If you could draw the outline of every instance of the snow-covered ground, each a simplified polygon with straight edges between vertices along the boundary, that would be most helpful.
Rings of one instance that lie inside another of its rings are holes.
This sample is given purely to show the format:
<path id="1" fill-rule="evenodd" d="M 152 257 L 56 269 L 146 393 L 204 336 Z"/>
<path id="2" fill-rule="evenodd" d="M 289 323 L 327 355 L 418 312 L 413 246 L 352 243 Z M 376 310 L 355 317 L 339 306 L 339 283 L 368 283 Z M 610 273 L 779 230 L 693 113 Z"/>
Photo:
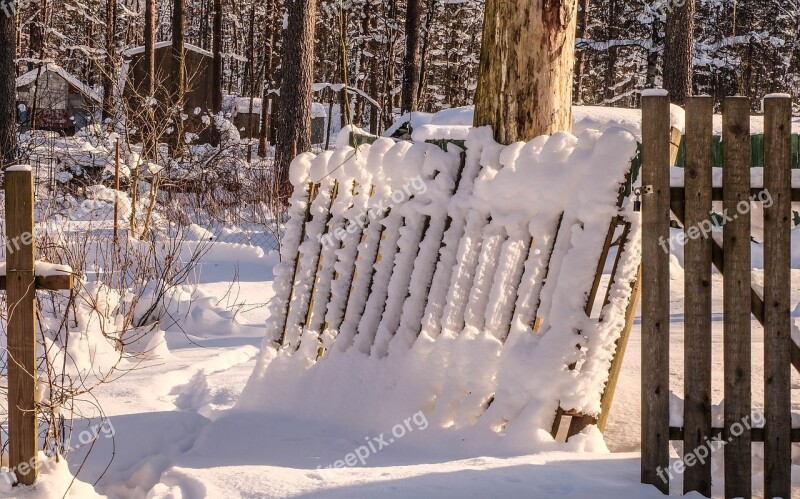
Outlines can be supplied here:
<path id="1" fill-rule="evenodd" d="M 81 405 L 72 435 L 74 449 L 66 463 L 47 460 L 38 483 L 31 489 L 11 488 L 7 473 L 0 472 L 0 497 L 54 497 L 165 498 L 447 498 L 525 497 L 540 498 L 635 498 L 662 497 L 653 487 L 639 484 L 640 372 L 640 332 L 638 316 L 629 342 L 603 445 L 590 435 L 579 435 L 564 447 L 548 442 L 539 453 L 520 455 L 512 451 L 464 444 L 441 436 L 421 412 L 408 415 L 402 437 L 392 437 L 393 421 L 385 421 L 372 412 L 352 415 L 352 421 L 341 420 L 348 400 L 335 400 L 337 416 L 328 418 L 326 413 L 253 412 L 243 393 L 260 357 L 273 289 L 273 268 L 278 256 L 253 247 L 216 241 L 203 227 L 191 226 L 181 254 L 193 258 L 192 248 L 202 242 L 207 245 L 187 282 L 174 293 L 168 306 L 171 320 L 159 323 L 161 344 L 148 346 L 147 358 L 126 363 L 112 382 L 100 385 Z M 679 395 L 683 392 L 683 288 L 679 254 L 673 258 L 672 300 L 671 391 Z M 67 232 L 108 229 L 108 189 L 90 193 L 93 201 L 66 225 Z M 753 321 L 753 406 L 763 406 L 762 328 Z M 576 114 L 576 122 L 591 120 L 636 125 L 640 119 L 634 111 L 600 114 L 586 107 Z M 715 273 L 713 344 L 722 344 L 721 280 Z M 800 254 L 796 243 L 792 279 L 794 308 L 800 300 Z M 714 405 L 722 400 L 722 357 L 714 355 Z M 336 382 L 341 387 L 371 371 L 343 370 L 327 373 L 344 378 Z M 800 414 L 800 377 L 793 371 L 793 409 Z M 721 454 L 714 457 L 715 495 L 721 495 Z M 762 486 L 760 450 L 755 446 L 754 487 Z M 440 126 L 455 127 L 466 112 L 453 110 Z M 795 494 L 800 498 L 800 468 L 795 467 Z M 753 266 L 762 267 L 759 247 L 755 244 Z M 291 394 L 297 401 L 323 391 Z M 681 490 L 680 475 L 671 483 L 673 494 Z M 800 229 L 795 230 L 793 239 L 800 238 Z M 270 377 L 258 381 L 269 386 Z"/>
<path id="2" fill-rule="evenodd" d="M 454 457 L 429 442 L 421 425 L 415 426 L 417 438 L 413 433 L 367 457 L 366 464 L 342 469 L 326 469 L 377 435 L 357 434 L 350 429 L 308 423 L 302 414 L 289 418 L 228 410 L 234 406 L 253 370 L 264 328 L 266 303 L 272 294 L 270 262 L 251 259 L 238 266 L 240 281 L 230 288 L 237 266 L 234 262 L 205 262 L 206 271 L 195 288 L 207 304 L 202 315 L 189 317 L 191 328 L 168 330 L 165 338 L 170 351 L 165 358 L 150 360 L 99 390 L 97 398 L 114 429 L 100 435 L 89 454 L 82 448 L 69 456 L 69 471 L 85 484 L 94 484 L 98 494 L 113 498 L 284 498 L 464 498 L 515 497 L 634 498 L 661 497 L 654 488 L 639 484 L 639 413 L 640 331 L 637 322 L 629 345 L 605 440 L 611 453 L 550 452 L 527 456 L 489 457 Z M 9 497 L 53 497 L 64 492 L 70 478 L 63 468 L 47 469 L 33 492 L 13 490 L 0 481 L 0 493 Z M 672 391 L 682 391 L 683 317 L 677 311 L 672 318 Z M 753 359 L 760 359 L 760 329 L 754 321 Z M 70 490 L 73 497 L 89 497 L 90 486 L 78 483 Z M 682 281 L 672 280 L 673 303 L 677 306 L 681 299 Z M 800 271 L 793 272 L 794 301 L 800 300 Z M 759 382 L 753 382 L 755 405 L 764 397 Z M 714 342 L 721 342 L 721 321 L 714 321 Z M 91 427 L 97 421 L 81 420 L 76 423 L 76 431 Z M 715 378 L 715 403 L 720 400 L 721 379 Z M 755 361 L 754 377 L 761 377 L 762 367 Z M 715 357 L 716 372 L 721 372 L 721 358 Z M 680 490 L 679 480 L 672 484 L 674 494 Z M 722 306 L 717 294 L 715 310 Z M 722 282 L 715 276 L 716 290 Z M 800 495 L 800 474 L 796 491 Z"/>

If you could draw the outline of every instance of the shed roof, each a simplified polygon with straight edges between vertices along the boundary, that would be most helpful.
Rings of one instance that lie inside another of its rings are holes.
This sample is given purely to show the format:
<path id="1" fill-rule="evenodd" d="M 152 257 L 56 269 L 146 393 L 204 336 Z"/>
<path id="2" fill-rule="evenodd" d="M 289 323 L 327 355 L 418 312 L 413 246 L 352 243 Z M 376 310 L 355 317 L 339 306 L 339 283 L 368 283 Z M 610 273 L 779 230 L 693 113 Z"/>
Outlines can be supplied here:
<path id="1" fill-rule="evenodd" d="M 198 53 L 205 56 L 212 57 L 214 56 L 211 52 L 194 45 L 187 43 L 184 46 L 186 50 Z M 127 50 L 123 52 L 123 57 L 131 57 L 136 55 L 143 54 L 145 50 L 145 46 L 139 46 Z M 172 40 L 166 40 L 155 44 L 154 48 L 159 49 L 171 46 L 172 44 Z"/>
<path id="2" fill-rule="evenodd" d="M 49 62 L 44 65 L 40 68 L 34 69 L 22 75 L 16 79 L 16 88 L 28 85 L 34 82 L 41 76 L 49 72 L 55 73 L 68 82 L 72 86 L 88 97 L 101 104 L 103 98 L 90 87 L 82 82 L 55 63 Z"/>

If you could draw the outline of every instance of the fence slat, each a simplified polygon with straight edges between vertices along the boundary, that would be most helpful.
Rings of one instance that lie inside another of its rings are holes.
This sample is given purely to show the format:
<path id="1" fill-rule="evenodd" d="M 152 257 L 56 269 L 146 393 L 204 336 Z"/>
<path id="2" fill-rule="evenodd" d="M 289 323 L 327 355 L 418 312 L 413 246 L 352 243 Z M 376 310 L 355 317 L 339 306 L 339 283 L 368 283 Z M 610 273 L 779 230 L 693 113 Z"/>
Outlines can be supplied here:
<path id="1" fill-rule="evenodd" d="M 765 457 L 765 497 L 791 497 L 791 413 L 790 318 L 791 218 L 791 127 L 792 106 L 790 97 L 771 97 L 765 99 L 765 117 L 764 158 L 765 192 L 773 201 L 764 211 L 764 325 L 765 437 L 764 451 Z"/>
<path id="2" fill-rule="evenodd" d="M 712 127 L 713 99 L 709 97 L 691 97 L 687 102 L 685 180 L 685 228 L 687 237 L 685 248 L 685 321 L 684 356 L 685 360 L 684 411 L 684 455 L 705 444 L 706 438 L 711 438 L 711 276 L 712 255 L 710 235 L 696 233 L 708 222 L 711 209 L 712 167 Z M 709 459 L 686 468 L 683 487 L 684 492 L 697 491 L 709 498 L 711 494 L 711 463 Z"/>
<path id="3" fill-rule="evenodd" d="M 38 470 L 35 461 L 37 455 L 36 374 L 36 340 L 34 266 L 34 208 L 33 175 L 31 171 L 5 171 L 7 231 L 6 245 L 7 259 L 7 272 L 6 281 L 8 316 L 8 405 L 9 463 L 19 482 L 25 485 L 34 484 Z"/>
<path id="4" fill-rule="evenodd" d="M 643 210 L 642 279 L 649 284 L 642 289 L 642 337 L 641 344 L 642 374 L 642 409 L 641 413 L 642 439 L 641 477 L 643 483 L 652 484 L 666 494 L 669 490 L 669 483 L 658 475 L 665 476 L 664 470 L 669 464 L 669 256 L 658 242 L 669 238 L 670 184 L 668 163 L 670 143 L 669 100 L 668 95 L 648 95 L 642 97 L 642 171 L 643 185 L 653 190 L 643 196 Z"/>
<path id="5" fill-rule="evenodd" d="M 601 396 L 601 411 L 597 421 L 597 425 L 601 432 L 605 432 L 606 426 L 622 366 L 630 335 L 635 320 L 641 288 L 641 264 L 640 262 L 636 275 L 632 283 L 631 295 L 625 311 L 625 325 L 616 347 L 616 352 L 610 366 L 608 380 Z M 611 301 L 611 292 L 617 280 L 623 255 L 626 251 L 630 243 L 631 223 L 626 221 L 623 226 L 623 232 L 620 237 L 620 241 L 603 304 L 603 310 Z M 605 316 L 601 311 L 600 320 L 605 321 Z"/>
<path id="6" fill-rule="evenodd" d="M 725 438 L 728 442 L 724 449 L 725 465 L 725 497 L 751 497 L 751 433 L 743 424 L 749 421 L 751 406 L 751 247 L 749 205 L 751 148 L 750 143 L 750 100 L 744 97 L 727 97 L 723 103 L 723 210 L 729 217 L 723 228 L 724 270 L 723 290 L 724 300 L 724 418 Z M 735 435 L 741 429 L 741 435 Z"/>
<path id="7" fill-rule="evenodd" d="M 293 257 L 291 279 L 289 285 L 282 290 L 285 295 L 280 297 L 280 303 L 285 303 L 285 307 L 281 311 L 280 323 L 282 324 L 276 338 L 278 345 L 283 345 L 286 339 L 286 332 L 288 324 L 288 318 L 291 311 L 291 303 L 295 293 L 294 286 L 300 266 L 301 255 L 299 248 L 306 236 L 306 227 L 311 219 L 311 207 L 316 194 L 316 184 L 309 183 L 307 189 L 307 200 L 305 206 L 305 212 L 303 222 L 300 228 L 298 236 L 287 253 Z"/>

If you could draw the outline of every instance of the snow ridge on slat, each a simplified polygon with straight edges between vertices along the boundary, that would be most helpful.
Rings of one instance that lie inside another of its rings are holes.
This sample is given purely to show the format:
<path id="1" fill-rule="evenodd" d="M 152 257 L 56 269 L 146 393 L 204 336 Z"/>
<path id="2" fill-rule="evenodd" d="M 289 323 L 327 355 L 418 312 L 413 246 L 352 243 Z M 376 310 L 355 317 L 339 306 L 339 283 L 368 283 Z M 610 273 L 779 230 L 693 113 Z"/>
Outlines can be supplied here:
<path id="1" fill-rule="evenodd" d="M 350 168 L 320 179 L 309 222 L 303 221 L 302 187 L 298 182 L 286 235 L 290 242 L 305 233 L 295 283 L 290 283 L 293 251 L 289 246 L 279 267 L 270 330 L 280 329 L 280 312 L 290 297 L 285 343 L 295 348 L 277 349 L 267 344 L 241 405 L 277 411 L 298 410 L 366 428 L 422 410 L 437 429 L 476 445 L 507 436 L 508 448 L 522 448 L 547 440 L 558 407 L 595 415 L 631 292 L 630 280 L 638 265 L 638 244 L 628 243 L 599 323 L 583 313 L 611 221 L 620 215 L 631 224 L 631 238 L 638 234 L 638 222 L 631 210 L 617 207 L 618 195 L 636 149 L 635 139 L 624 130 L 586 131 L 578 138 L 564 132 L 508 146 L 496 144 L 487 128 L 471 130 L 464 151 L 382 139 L 356 153 Z M 345 229 L 351 220 L 366 209 L 369 213 L 363 224 L 328 248 L 316 238 Z M 333 169 L 330 152 L 311 163 L 311 172 Z M 267 394 L 254 392 L 261 379 L 270 386 Z M 409 191 L 412 182 L 421 182 L 425 189 Z M 340 187 L 331 205 L 334 182 Z M 335 408 L 325 404 L 335 394 Z"/>

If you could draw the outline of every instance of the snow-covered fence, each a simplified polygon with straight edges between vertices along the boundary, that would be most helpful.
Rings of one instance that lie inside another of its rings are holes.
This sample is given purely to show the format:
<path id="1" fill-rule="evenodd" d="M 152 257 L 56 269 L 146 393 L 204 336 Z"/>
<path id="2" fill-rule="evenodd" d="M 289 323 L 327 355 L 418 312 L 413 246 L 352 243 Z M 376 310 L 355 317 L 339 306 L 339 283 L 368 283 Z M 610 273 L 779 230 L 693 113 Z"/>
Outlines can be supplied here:
<path id="1" fill-rule="evenodd" d="M 669 168 L 669 96 L 655 92 L 643 97 L 643 169 L 642 416 L 642 480 L 668 493 L 673 472 L 682 472 L 684 492 L 697 491 L 709 498 L 712 492 L 712 451 L 724 447 L 724 493 L 726 497 L 752 497 L 752 442 L 763 442 L 765 497 L 791 497 L 792 442 L 800 442 L 800 429 L 792 425 L 791 368 L 800 369 L 800 348 L 792 339 L 790 304 L 792 201 L 800 201 L 800 177 L 793 181 L 790 95 L 768 96 L 765 100 L 763 169 L 751 168 L 750 100 L 740 97 L 727 98 L 723 105 L 722 172 L 713 171 L 712 113 L 713 103 L 711 97 L 693 97 L 687 103 L 685 168 Z M 682 401 L 670 393 L 670 233 L 670 213 L 683 225 L 684 271 L 684 397 Z M 712 264 L 723 276 L 724 411 L 715 415 L 712 406 Z M 751 314 L 764 326 L 764 408 L 753 407 Z M 752 287 L 751 235 L 764 242 L 764 286 Z M 669 441 L 683 441 L 683 455 L 679 466 L 670 466 Z M 722 202 L 722 230 L 712 227 L 713 202 Z"/>
<path id="2" fill-rule="evenodd" d="M 240 405 L 273 411 L 297 411 L 369 430 L 377 424 L 422 410 L 440 433 L 484 450 L 492 440 L 497 448 L 529 449 L 585 432 L 573 445 L 587 446 L 605 422 L 624 346 L 634 317 L 639 261 L 639 222 L 623 195 L 637 147 L 636 138 L 625 130 L 587 131 L 576 137 L 566 132 L 506 146 L 495 143 L 488 128 L 471 130 L 464 150 L 452 144 L 444 150 L 434 145 L 378 139 L 370 145 L 348 146 L 348 133 L 341 135 L 336 150 L 298 156 L 290 167 L 294 190 L 276 278 L 267 335 L 260 360 Z M 604 294 L 599 292 L 607 260 L 614 261 Z"/>

